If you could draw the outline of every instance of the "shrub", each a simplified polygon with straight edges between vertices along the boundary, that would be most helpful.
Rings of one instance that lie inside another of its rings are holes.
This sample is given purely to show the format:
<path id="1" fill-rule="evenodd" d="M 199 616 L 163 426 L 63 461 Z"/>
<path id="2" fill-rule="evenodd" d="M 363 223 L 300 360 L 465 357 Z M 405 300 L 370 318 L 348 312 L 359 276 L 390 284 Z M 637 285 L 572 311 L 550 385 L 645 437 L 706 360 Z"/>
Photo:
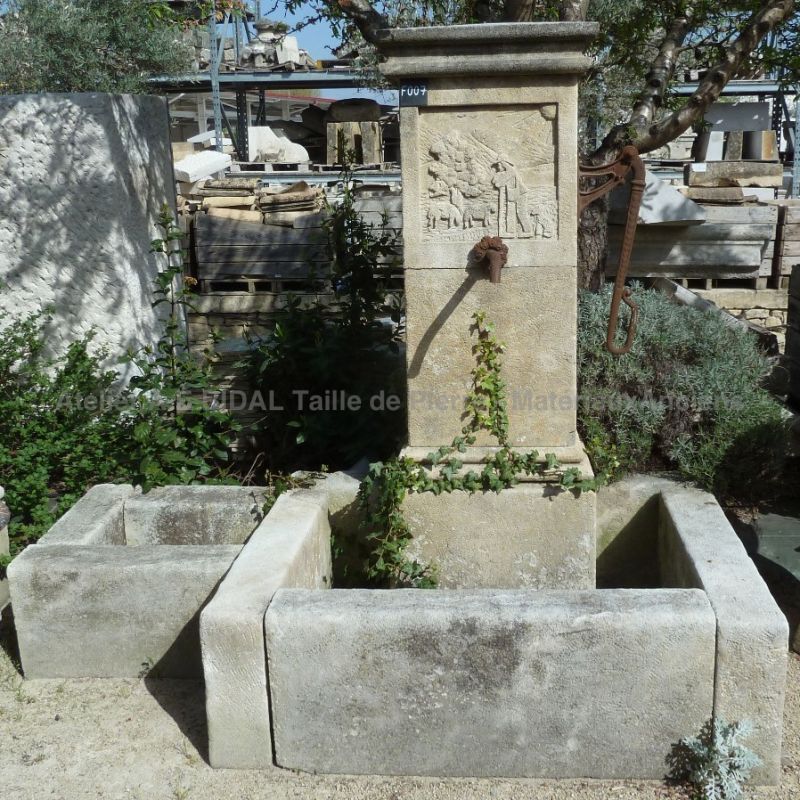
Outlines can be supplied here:
<path id="1" fill-rule="evenodd" d="M 305 304 L 297 297 L 290 297 L 271 334 L 251 343 L 251 353 L 245 365 L 253 388 L 259 392 L 267 407 L 256 436 L 271 471 L 347 467 L 366 454 L 374 460 L 384 458 L 396 451 L 404 433 L 405 369 L 401 352 L 401 303 L 386 287 L 391 268 L 383 262 L 398 255 L 394 234 L 365 222 L 355 208 L 349 186 L 350 175 L 346 168 L 342 179 L 345 189 L 341 204 L 329 207 L 325 226 L 330 267 L 315 277 L 321 291 L 333 297 L 333 304 Z M 311 407 L 311 398 L 332 398 L 352 397 L 359 407 L 347 410 Z"/>
<path id="2" fill-rule="evenodd" d="M 156 278 L 154 307 L 164 306 L 167 310 L 162 334 L 157 344 L 129 354 L 129 360 L 136 367 L 138 374 L 131 378 L 119 422 L 129 430 L 126 455 L 123 462 L 128 479 L 147 490 L 154 486 L 176 483 L 184 484 L 225 479 L 230 446 L 239 427 L 228 411 L 216 407 L 213 401 L 219 390 L 213 370 L 216 353 L 211 346 L 198 357 L 190 353 L 184 320 L 192 301 L 191 287 L 197 281 L 184 276 L 184 251 L 179 247 L 184 234 L 175 224 L 169 206 L 163 206 L 159 220 L 162 237 L 152 242 L 152 252 L 161 253 L 166 264 Z"/>
<path id="3" fill-rule="evenodd" d="M 117 374 L 100 368 L 101 353 L 90 354 L 91 334 L 71 344 L 64 358 L 50 359 L 45 354 L 45 338 L 43 329 L 49 318 L 47 310 L 25 317 L 16 315 L 3 320 L 3 334 L 0 338 L 0 484 L 6 489 L 6 501 L 13 513 L 10 531 L 12 555 L 44 533 L 57 517 L 69 508 L 91 484 L 114 479 L 118 474 L 118 455 L 121 445 L 117 411 L 108 395 Z"/>
<path id="4" fill-rule="evenodd" d="M 611 294 L 610 286 L 598 294 L 582 293 L 580 300 L 578 344 L 579 404 L 579 427 L 596 467 L 622 472 L 676 467 L 682 475 L 707 489 L 724 493 L 754 488 L 754 478 L 768 479 L 777 462 L 776 453 L 784 436 L 782 408 L 761 385 L 771 365 L 748 332 L 727 326 L 721 317 L 674 304 L 661 292 L 638 289 L 634 292 L 640 308 L 638 331 L 630 354 L 615 357 L 604 347 Z"/>
<path id="5" fill-rule="evenodd" d="M 189 353 L 180 317 L 190 300 L 187 286 L 177 284 L 182 275 L 182 253 L 174 247 L 181 235 L 166 207 L 159 218 L 164 238 L 153 241 L 153 251 L 164 253 L 167 264 L 157 277 L 155 306 L 168 305 L 163 334 L 154 347 L 147 347 L 128 356 L 140 372 L 126 387 L 118 384 L 118 373 L 101 368 L 104 351 L 91 352 L 92 333 L 70 344 L 64 357 L 47 357 L 44 329 L 51 313 L 46 310 L 27 316 L 11 315 L 0 319 L 0 484 L 6 489 L 6 501 L 12 513 L 10 532 L 12 555 L 36 540 L 95 483 L 119 481 L 141 485 L 146 490 L 158 485 L 227 480 L 227 461 L 236 426 L 228 413 L 205 402 L 217 391 L 212 372 L 213 351 L 209 350 L 200 360 Z"/>
<path id="6" fill-rule="evenodd" d="M 742 797 L 743 787 L 753 769 L 761 765 L 761 759 L 742 743 L 751 734 L 754 726 L 747 720 L 729 725 L 720 719 L 713 719 L 705 724 L 699 736 L 682 738 L 667 759 L 671 776 L 679 780 L 686 780 L 694 787 L 696 800 L 737 800 Z"/>

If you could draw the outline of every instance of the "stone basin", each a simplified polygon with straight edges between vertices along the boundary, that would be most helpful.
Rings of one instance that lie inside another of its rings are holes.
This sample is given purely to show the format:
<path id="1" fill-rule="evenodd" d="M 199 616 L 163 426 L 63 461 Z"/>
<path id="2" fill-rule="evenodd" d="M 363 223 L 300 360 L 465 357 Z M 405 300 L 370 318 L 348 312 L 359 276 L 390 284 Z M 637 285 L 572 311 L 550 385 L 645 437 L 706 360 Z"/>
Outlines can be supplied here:
<path id="1" fill-rule="evenodd" d="M 265 490 L 239 487 L 167 487 L 142 495 L 128 485 L 96 485 L 37 542 L 20 553 L 7 570 L 23 670 L 26 678 L 131 677 L 149 671 L 160 677 L 190 678 L 202 675 L 198 626 L 199 613 L 261 519 Z"/>
<path id="2" fill-rule="evenodd" d="M 385 591 L 331 588 L 331 531 L 342 541 L 357 530 L 357 478 L 337 472 L 309 488 L 285 492 L 259 524 L 260 491 L 246 488 L 172 489 L 139 497 L 131 487 L 97 486 L 36 545 L 28 548 L 8 570 L 25 677 L 128 676 L 149 662 L 165 675 L 186 677 L 199 674 L 198 619 L 212 767 L 251 769 L 281 767 L 312 772 L 441 776 L 659 779 L 666 773 L 665 758 L 680 737 L 696 734 L 711 716 L 754 722 L 755 731 L 748 743 L 765 763 L 753 776 L 759 784 L 779 781 L 788 625 L 712 495 L 665 480 L 638 477 L 604 489 L 598 494 L 598 589 L 475 588 Z M 182 502 L 190 524 L 176 526 Z"/>
<path id="3" fill-rule="evenodd" d="M 325 538 L 352 525 L 357 480 L 337 473 L 314 487 L 284 494 L 245 548 L 201 618 L 211 762 L 215 767 L 266 768 L 273 765 L 312 772 L 409 775 L 580 778 L 662 778 L 666 771 L 665 758 L 679 738 L 696 733 L 712 715 L 753 722 L 756 730 L 749 743 L 765 762 L 754 778 L 765 784 L 779 781 L 788 625 L 712 495 L 665 480 L 638 477 L 609 488 L 598 496 L 599 588 L 594 590 L 473 589 L 384 591 L 328 589 Z"/>

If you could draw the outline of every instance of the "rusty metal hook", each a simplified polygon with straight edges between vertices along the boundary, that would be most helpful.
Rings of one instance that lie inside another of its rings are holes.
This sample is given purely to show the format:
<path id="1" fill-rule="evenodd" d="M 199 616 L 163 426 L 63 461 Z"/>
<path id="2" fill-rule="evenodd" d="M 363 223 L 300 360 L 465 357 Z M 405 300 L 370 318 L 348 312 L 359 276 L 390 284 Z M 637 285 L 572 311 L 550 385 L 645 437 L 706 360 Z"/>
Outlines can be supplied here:
<path id="1" fill-rule="evenodd" d="M 626 180 L 628 173 L 633 173 L 628 211 L 613 293 L 606 342 L 606 347 L 611 354 L 620 355 L 628 353 L 632 347 L 638 321 L 638 306 L 631 297 L 631 291 L 625 284 L 633 247 L 641 203 L 645 188 L 645 168 L 637 149 L 630 144 L 624 148 L 616 161 L 606 165 L 579 167 L 579 178 L 596 178 L 609 175 L 609 179 L 599 186 L 587 191 L 579 190 L 578 197 L 579 215 L 590 204 L 611 191 Z M 615 341 L 619 323 L 619 309 L 622 302 L 630 308 L 631 313 L 624 345 L 616 346 Z"/>

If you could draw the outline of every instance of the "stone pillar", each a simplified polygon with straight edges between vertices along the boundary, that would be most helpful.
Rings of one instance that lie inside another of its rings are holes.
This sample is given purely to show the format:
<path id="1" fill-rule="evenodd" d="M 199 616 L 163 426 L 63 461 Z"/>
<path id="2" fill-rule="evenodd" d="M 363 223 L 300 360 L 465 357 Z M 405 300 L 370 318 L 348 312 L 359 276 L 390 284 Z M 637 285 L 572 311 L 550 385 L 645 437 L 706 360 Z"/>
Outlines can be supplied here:
<path id="1" fill-rule="evenodd" d="M 509 390 L 510 443 L 515 448 L 555 454 L 561 463 L 591 472 L 576 430 L 577 232 L 577 103 L 579 78 L 592 61 L 582 54 L 598 30 L 591 23 L 507 23 L 389 30 L 380 50 L 387 57 L 381 68 L 385 76 L 400 85 L 408 371 L 408 456 L 421 459 L 459 433 L 473 365 L 471 319 L 475 311 L 484 309 L 505 346 L 504 374 Z M 432 556 L 439 565 L 442 586 L 528 586 L 576 588 L 594 585 L 594 494 L 578 498 L 543 485 L 528 484 L 489 498 L 461 493 L 439 498 L 412 495 L 406 503 L 419 557 Z M 501 236 L 509 251 L 500 285 L 491 283 L 470 252 L 483 236 Z M 465 462 L 479 462 L 492 444 L 487 435 L 466 453 Z M 402 105 L 408 96 L 422 105 Z"/>
<path id="2" fill-rule="evenodd" d="M 332 103 L 325 115 L 326 122 L 327 164 L 343 164 L 348 152 L 353 154 L 354 164 L 374 164 L 383 162 L 381 129 L 380 125 L 381 109 L 376 101 L 362 98 L 352 98 Z"/>

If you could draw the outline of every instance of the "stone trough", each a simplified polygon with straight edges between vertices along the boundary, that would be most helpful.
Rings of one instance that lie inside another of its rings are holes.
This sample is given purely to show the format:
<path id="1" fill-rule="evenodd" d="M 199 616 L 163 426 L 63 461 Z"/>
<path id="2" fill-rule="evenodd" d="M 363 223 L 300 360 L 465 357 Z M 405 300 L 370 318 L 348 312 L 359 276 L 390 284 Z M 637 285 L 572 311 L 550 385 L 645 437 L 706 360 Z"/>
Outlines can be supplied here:
<path id="1" fill-rule="evenodd" d="M 665 481 L 643 479 L 584 494 L 564 492 L 553 476 L 495 493 L 410 495 L 404 507 L 418 556 L 439 566 L 440 591 L 332 589 L 331 535 L 342 548 L 357 534 L 356 478 L 337 472 L 310 488 L 284 493 L 258 525 L 259 499 L 251 489 L 168 489 L 139 498 L 130 487 L 98 487 L 12 564 L 8 574 L 26 677 L 135 675 L 142 662 L 154 662 L 165 675 L 196 675 L 201 644 L 211 766 L 254 769 L 278 767 L 315 772 L 439 776 L 659 779 L 672 746 L 714 717 L 754 723 L 750 745 L 764 761 L 754 780 L 774 784 L 779 778 L 789 627 L 713 496 Z M 598 28 L 582 23 L 515 23 L 399 30 L 382 38 L 387 78 L 420 91 L 425 103 L 401 107 L 407 350 L 408 434 L 405 458 L 421 463 L 460 428 L 475 361 L 473 320 L 494 319 L 508 378 L 508 447 L 550 455 L 588 480 L 593 474 L 576 431 L 577 91 Z M 475 259 L 475 245 L 499 236 L 509 249 L 500 284 Z M 484 464 L 494 444 L 484 431 L 463 452 L 464 465 Z"/>
<path id="2" fill-rule="evenodd" d="M 100 485 L 93 488 L 34 545 L 30 546 L 9 565 L 8 576 L 22 663 L 26 678 L 130 677 L 151 669 L 159 677 L 196 678 L 202 674 L 197 615 L 240 551 L 243 543 L 260 521 L 264 491 L 238 487 L 169 487 L 141 495 L 128 485 Z"/>
<path id="3" fill-rule="evenodd" d="M 342 523 L 351 525 L 357 481 L 339 473 L 313 488 L 283 495 L 243 551 L 201 616 L 211 762 L 216 767 L 265 768 L 274 765 L 313 772 L 454 776 L 660 778 L 665 774 L 665 757 L 680 737 L 696 733 L 712 715 L 755 723 L 751 745 L 765 762 L 756 779 L 769 784 L 779 779 L 788 626 L 713 496 L 666 481 L 644 479 L 620 484 L 599 499 L 603 554 L 614 553 L 620 536 L 628 553 L 631 539 L 643 541 L 635 560 L 618 558 L 620 572 L 601 554 L 602 576 L 616 588 L 590 590 L 472 589 L 450 590 L 329 590 L 327 541 L 332 525 L 339 536 Z M 619 575 L 630 574 L 630 585 L 639 586 L 655 570 L 657 586 L 627 589 Z"/>
<path id="4" fill-rule="evenodd" d="M 285 493 L 259 524 L 260 492 L 244 488 L 169 488 L 140 497 L 128 486 L 98 486 L 8 568 L 23 667 L 27 678 L 134 675 L 149 661 L 161 675 L 188 677 L 198 675 L 198 616 L 205 682 L 211 765 L 230 768 L 288 768 L 315 772 L 451 776 L 661 778 L 671 746 L 715 716 L 755 723 L 751 746 L 765 762 L 755 778 L 765 784 L 779 781 L 788 626 L 713 496 L 663 480 L 638 478 L 600 491 L 598 503 L 598 589 L 477 588 L 391 591 L 331 589 L 331 531 L 341 538 L 355 532 L 357 479 L 339 472 L 309 488 Z"/>

